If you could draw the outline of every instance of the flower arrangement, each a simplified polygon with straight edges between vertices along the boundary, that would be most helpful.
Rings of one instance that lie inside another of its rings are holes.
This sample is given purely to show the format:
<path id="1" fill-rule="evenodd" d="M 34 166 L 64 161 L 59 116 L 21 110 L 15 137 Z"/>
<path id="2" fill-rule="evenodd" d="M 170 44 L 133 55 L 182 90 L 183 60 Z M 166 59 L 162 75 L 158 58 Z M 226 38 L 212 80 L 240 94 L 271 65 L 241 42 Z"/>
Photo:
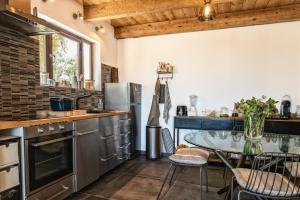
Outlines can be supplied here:
<path id="1" fill-rule="evenodd" d="M 239 102 L 235 103 L 235 108 L 239 111 L 243 113 L 244 117 L 244 130 L 246 138 L 254 139 L 258 139 L 262 137 L 263 127 L 264 129 L 265 118 L 269 116 L 270 115 L 276 114 L 278 111 L 276 107 L 277 101 L 271 98 L 267 98 L 266 96 L 262 96 L 262 98 L 258 98 L 252 97 L 252 99 L 245 100 L 243 99 Z"/>

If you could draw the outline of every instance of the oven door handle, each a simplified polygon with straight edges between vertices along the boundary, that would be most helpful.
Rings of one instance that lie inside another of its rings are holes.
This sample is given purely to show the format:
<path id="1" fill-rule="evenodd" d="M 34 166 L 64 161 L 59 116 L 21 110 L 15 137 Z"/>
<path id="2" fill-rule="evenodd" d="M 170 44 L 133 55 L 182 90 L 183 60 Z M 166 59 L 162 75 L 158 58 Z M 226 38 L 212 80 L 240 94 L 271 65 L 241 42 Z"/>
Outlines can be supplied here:
<path id="1" fill-rule="evenodd" d="M 72 136 L 68 136 L 66 137 L 60 138 L 48 141 L 37 143 L 35 143 L 29 144 L 34 147 L 38 147 L 46 145 L 55 143 L 71 139 L 74 137 Z"/>

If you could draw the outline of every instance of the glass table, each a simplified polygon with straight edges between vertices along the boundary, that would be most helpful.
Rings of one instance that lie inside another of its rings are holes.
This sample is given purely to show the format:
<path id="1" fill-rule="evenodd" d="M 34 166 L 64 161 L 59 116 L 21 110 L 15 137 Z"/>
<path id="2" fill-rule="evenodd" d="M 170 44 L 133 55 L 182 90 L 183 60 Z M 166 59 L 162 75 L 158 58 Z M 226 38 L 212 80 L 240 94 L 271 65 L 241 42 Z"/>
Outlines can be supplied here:
<path id="1" fill-rule="evenodd" d="M 247 156 L 252 156 L 257 155 L 263 153 L 285 153 L 300 154 L 300 136 L 294 135 L 265 134 L 260 140 L 246 140 L 243 132 L 227 131 L 195 131 L 195 132 L 187 134 L 183 137 L 185 141 L 196 146 L 208 149 L 215 151 L 220 151 L 239 154 Z"/>
<path id="2" fill-rule="evenodd" d="M 252 161 L 254 156 L 264 153 L 283 153 L 300 154 L 300 136 L 294 135 L 265 134 L 260 140 L 246 140 L 243 132 L 229 131 L 195 131 L 184 136 L 184 140 L 189 143 L 198 147 L 209 149 L 214 151 L 227 166 L 233 166 L 224 153 L 232 153 L 241 155 L 237 164 L 236 168 L 242 167 L 248 156 Z M 229 190 L 230 186 L 225 186 L 227 187 L 221 189 L 217 194 L 221 194 L 227 192 L 225 199 L 229 199 L 231 194 Z"/>

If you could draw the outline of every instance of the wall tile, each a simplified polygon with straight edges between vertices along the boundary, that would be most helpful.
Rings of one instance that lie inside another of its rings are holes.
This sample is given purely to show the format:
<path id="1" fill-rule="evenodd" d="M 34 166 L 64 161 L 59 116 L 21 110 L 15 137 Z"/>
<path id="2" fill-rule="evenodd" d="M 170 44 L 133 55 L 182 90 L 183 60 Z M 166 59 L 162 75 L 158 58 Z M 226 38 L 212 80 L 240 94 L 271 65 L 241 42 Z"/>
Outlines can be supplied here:
<path id="1" fill-rule="evenodd" d="M 85 109 L 96 106 L 100 98 L 104 98 L 102 92 L 98 91 L 90 91 L 67 88 L 59 88 L 43 86 L 40 86 L 39 48 L 39 41 L 32 38 L 18 34 L 12 31 L 2 27 L 0 27 L 0 101 L 0 120 L 26 120 L 35 118 L 37 110 L 46 110 L 50 109 L 50 105 L 49 101 L 51 97 L 66 97 L 75 99 L 86 92 L 92 93 L 92 97 L 80 101 L 80 108 Z"/>

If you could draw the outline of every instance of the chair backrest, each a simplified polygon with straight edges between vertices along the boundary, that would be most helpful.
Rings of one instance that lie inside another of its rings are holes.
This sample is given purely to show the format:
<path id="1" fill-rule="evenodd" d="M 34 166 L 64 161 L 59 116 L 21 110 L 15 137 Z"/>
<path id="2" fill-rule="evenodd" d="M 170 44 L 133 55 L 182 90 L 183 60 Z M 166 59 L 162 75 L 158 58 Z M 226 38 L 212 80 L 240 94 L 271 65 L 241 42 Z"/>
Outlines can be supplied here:
<path id="1" fill-rule="evenodd" d="M 293 154 L 273 153 L 263 153 L 255 158 L 250 171 L 246 185 L 245 189 L 265 197 L 276 197 L 292 199 L 295 197 L 297 200 L 300 196 L 300 191 L 299 182 L 296 177 L 293 176 L 293 170 L 300 170 L 300 155 Z M 286 165 L 288 163 L 291 165 Z"/>
<path id="2" fill-rule="evenodd" d="M 169 154 L 174 154 L 175 152 L 175 146 L 170 132 L 168 128 L 165 128 L 161 130 L 161 133 L 162 137 L 166 152 Z"/>

